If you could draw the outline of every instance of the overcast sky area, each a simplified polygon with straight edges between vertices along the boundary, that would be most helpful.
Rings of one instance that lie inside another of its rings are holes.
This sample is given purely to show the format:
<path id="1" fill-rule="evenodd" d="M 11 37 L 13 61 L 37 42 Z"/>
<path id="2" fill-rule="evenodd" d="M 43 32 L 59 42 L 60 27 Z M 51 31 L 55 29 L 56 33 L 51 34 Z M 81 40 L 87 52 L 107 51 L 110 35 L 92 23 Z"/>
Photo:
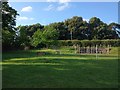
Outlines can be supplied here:
<path id="1" fill-rule="evenodd" d="M 18 2 L 12 2 L 15 0 L 10 0 L 9 5 L 13 7 L 13 8 L 17 10 L 20 15 L 18 16 L 16 22 L 17 20 L 17 26 L 20 25 L 29 25 L 39 23 L 43 25 L 47 25 L 54 22 L 60 22 L 65 20 L 66 19 L 70 18 L 74 16 L 79 16 L 83 17 L 83 20 L 90 21 L 88 20 L 92 17 L 97 17 L 101 19 L 101 21 L 102 21 L 108 24 L 112 22 L 117 22 L 118 24 L 118 4 L 117 0 L 110 0 L 108 0 L 112 2 L 86 2 L 88 1 L 84 2 L 72 2 L 69 0 L 60 0 L 56 2 L 55 0 L 49 0 L 42 2 Z"/>

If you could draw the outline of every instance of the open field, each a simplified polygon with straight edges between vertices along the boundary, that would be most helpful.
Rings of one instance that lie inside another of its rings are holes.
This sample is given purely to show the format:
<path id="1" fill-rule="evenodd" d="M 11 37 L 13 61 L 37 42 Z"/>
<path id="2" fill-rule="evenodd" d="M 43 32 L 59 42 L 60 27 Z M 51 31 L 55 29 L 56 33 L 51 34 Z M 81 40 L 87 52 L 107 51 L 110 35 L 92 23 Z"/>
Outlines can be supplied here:
<path id="1" fill-rule="evenodd" d="M 74 50 L 71 48 L 60 48 L 61 52 L 61 54 L 55 54 L 55 51 L 50 49 L 36 50 L 22 51 L 18 51 L 3 53 L 3 79 L 3 88 L 114 88 L 118 86 L 118 53 L 117 48 L 112 48 L 112 50 L 110 54 L 98 55 L 98 56 L 97 60 L 95 54 L 91 55 L 86 55 L 74 54 Z M 35 53 L 39 51 L 40 53 L 40 51 L 49 52 L 49 54 L 47 55 L 39 56 Z"/>

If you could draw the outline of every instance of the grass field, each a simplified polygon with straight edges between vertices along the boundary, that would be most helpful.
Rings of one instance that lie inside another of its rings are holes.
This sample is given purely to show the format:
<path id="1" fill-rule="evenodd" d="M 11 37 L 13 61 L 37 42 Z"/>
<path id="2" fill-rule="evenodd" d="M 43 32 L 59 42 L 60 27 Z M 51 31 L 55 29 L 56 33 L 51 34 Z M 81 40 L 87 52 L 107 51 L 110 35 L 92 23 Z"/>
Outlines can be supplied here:
<path id="1" fill-rule="evenodd" d="M 61 54 L 54 54 L 55 52 L 54 50 L 48 49 L 36 50 L 22 51 L 18 51 L 3 53 L 3 64 L 2 62 L 3 68 L 3 88 L 114 88 L 118 86 L 118 54 L 117 48 L 112 48 L 112 50 L 110 54 L 98 55 L 98 57 L 96 60 L 96 55 L 86 55 L 74 54 L 74 50 L 70 48 L 65 47 L 60 49 L 61 50 Z M 47 55 L 39 56 L 35 53 L 39 51 L 40 53 L 40 51 L 49 52 L 49 54 Z"/>

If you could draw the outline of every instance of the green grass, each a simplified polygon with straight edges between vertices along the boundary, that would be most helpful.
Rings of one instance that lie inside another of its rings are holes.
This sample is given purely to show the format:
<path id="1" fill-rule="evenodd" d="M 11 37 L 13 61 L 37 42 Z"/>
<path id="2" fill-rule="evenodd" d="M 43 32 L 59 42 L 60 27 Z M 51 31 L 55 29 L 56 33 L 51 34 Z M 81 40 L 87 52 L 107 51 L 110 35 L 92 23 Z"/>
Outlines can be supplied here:
<path id="1" fill-rule="evenodd" d="M 64 47 L 60 48 L 62 54 L 55 54 L 54 55 L 55 51 L 50 49 L 36 50 L 22 51 L 18 51 L 3 53 L 3 68 L 3 88 L 114 88 L 118 86 L 118 61 L 117 48 L 112 48 L 112 50 L 110 54 L 102 55 L 98 55 L 98 59 L 96 59 L 96 55 L 86 55 L 74 54 L 74 50 L 71 48 L 67 48 Z M 38 51 L 50 52 L 51 54 L 41 56 L 37 56 L 36 52 Z"/>

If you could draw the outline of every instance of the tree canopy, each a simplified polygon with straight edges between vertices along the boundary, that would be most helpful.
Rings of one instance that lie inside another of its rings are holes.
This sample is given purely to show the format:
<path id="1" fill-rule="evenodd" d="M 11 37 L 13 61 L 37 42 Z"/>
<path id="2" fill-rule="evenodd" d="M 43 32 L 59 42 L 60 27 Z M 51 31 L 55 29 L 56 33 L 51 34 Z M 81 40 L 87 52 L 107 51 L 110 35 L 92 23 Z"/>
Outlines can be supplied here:
<path id="1" fill-rule="evenodd" d="M 61 22 L 55 22 L 51 23 L 48 25 L 42 25 L 39 23 L 31 25 L 19 26 L 16 28 L 15 29 L 16 23 L 16 16 L 19 15 L 16 10 L 9 6 L 8 2 L 3 2 L 2 5 L 2 11 L 1 9 L 2 15 L 2 39 L 3 49 L 7 49 L 11 47 L 23 48 L 27 46 L 30 46 L 37 47 L 41 45 L 48 46 L 48 43 L 49 45 L 51 40 L 52 42 L 50 43 L 54 43 L 58 40 L 93 40 L 114 39 L 118 39 L 119 37 L 120 31 L 117 31 L 115 30 L 118 29 L 120 30 L 120 25 L 116 23 L 112 22 L 114 23 L 107 24 L 100 20 L 100 18 L 96 17 L 92 17 L 88 22 L 84 20 L 81 16 L 74 16 L 71 18 L 69 18 Z"/>
<path id="2" fill-rule="evenodd" d="M 8 2 L 2 2 L 2 11 L 1 9 L 2 13 L 2 42 L 3 46 L 2 44 L 4 50 L 5 49 L 10 49 L 10 47 L 14 47 L 15 40 L 16 34 L 16 30 L 15 25 L 16 27 L 16 20 L 15 22 L 16 18 L 17 14 L 18 15 L 17 11 L 8 5 Z"/>
<path id="3" fill-rule="evenodd" d="M 83 20 L 83 18 L 78 16 L 75 16 L 62 22 L 57 22 L 49 24 L 50 25 L 43 26 L 39 24 L 37 24 L 26 26 L 21 26 L 24 27 L 28 27 L 22 30 L 28 32 L 25 36 L 29 36 L 30 40 L 35 43 L 38 43 L 34 45 L 36 46 L 39 45 L 42 41 L 42 43 L 46 43 L 46 45 L 48 41 L 53 40 L 91 40 L 95 39 L 93 40 L 99 39 L 97 40 L 110 39 L 117 39 L 119 38 L 117 34 L 113 29 L 114 25 L 115 26 L 119 27 L 119 24 L 115 23 L 112 23 L 108 25 L 102 21 L 98 18 L 96 17 L 92 17 L 89 21 L 89 22 Z M 20 28 L 20 32 L 22 29 L 23 28 Z M 22 34 L 21 36 L 23 37 Z"/>

